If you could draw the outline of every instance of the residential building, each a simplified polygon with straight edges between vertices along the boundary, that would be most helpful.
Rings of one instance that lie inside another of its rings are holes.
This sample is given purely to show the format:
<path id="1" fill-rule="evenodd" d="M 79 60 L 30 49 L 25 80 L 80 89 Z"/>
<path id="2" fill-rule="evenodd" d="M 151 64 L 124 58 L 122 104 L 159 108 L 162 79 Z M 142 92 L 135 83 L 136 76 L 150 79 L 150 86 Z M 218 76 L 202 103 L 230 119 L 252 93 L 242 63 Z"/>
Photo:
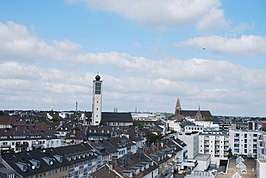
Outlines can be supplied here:
<path id="1" fill-rule="evenodd" d="M 262 133 L 264 134 L 259 135 L 257 147 L 257 159 L 264 160 L 266 160 L 266 133 Z"/>
<path id="2" fill-rule="evenodd" d="M 251 130 L 242 130 L 230 129 L 229 132 L 229 139 L 230 137 L 229 143 L 231 147 L 232 151 L 232 154 L 249 156 L 250 157 L 256 158 L 257 156 L 257 147 L 259 142 L 258 139 L 262 132 L 255 131 Z"/>
<path id="3" fill-rule="evenodd" d="M 54 134 L 50 134 L 49 132 L 45 133 L 38 131 L 27 130 L 23 131 L 17 131 L 14 129 L 5 130 L 1 129 L 0 132 L 0 150 L 3 152 L 13 152 L 28 151 L 33 150 L 39 148 L 47 148 L 60 147 L 62 144 L 61 139 L 56 137 Z"/>
<path id="4" fill-rule="evenodd" d="M 169 178 L 172 177 L 175 170 L 175 166 L 174 165 L 176 160 L 175 157 L 176 153 L 174 151 L 174 147 L 170 147 L 166 146 L 163 142 L 161 143 L 159 145 L 159 143 L 151 145 L 150 147 L 146 147 L 144 150 L 145 155 L 146 155 L 154 161 L 159 167 L 159 174 L 161 177 L 165 177 Z"/>
<path id="5" fill-rule="evenodd" d="M 53 148 L 48 148 L 46 149 L 29 151 L 25 151 L 14 154 L 13 153 L 5 154 L 2 155 L 2 164 L 7 168 L 15 172 L 15 176 L 19 178 L 45 177 L 48 178 L 67 178 L 69 177 L 68 168 L 69 164 L 65 157 L 55 149 Z"/>
<path id="6" fill-rule="evenodd" d="M 266 176 L 266 170 L 265 172 L 266 168 L 266 160 L 261 160 L 257 159 L 256 166 L 256 172 L 257 178 L 265 178 Z"/>
<path id="7" fill-rule="evenodd" d="M 78 177 L 80 178 L 88 176 L 103 164 L 102 160 L 102 156 L 95 151 L 88 143 L 82 143 L 80 144 L 67 146 L 65 147 L 59 147 L 55 149 L 68 161 L 69 168 L 68 172 L 69 178 L 74 178 Z"/>
<path id="8" fill-rule="evenodd" d="M 110 165 L 114 171 L 115 170 L 121 177 L 134 178 L 159 178 L 160 174 L 159 173 L 159 168 L 157 164 L 145 154 L 140 150 L 139 150 L 134 154 L 129 154 L 125 155 L 122 157 L 113 161 Z"/>
<path id="9" fill-rule="evenodd" d="M 188 159 L 194 159 L 194 158 L 199 152 L 199 134 L 198 132 L 195 132 L 191 133 L 181 133 L 176 136 L 181 140 L 186 143 L 188 149 L 187 156 Z"/>
<path id="10" fill-rule="evenodd" d="M 218 167 L 220 164 L 220 160 L 227 160 L 228 153 L 229 147 L 229 135 L 225 132 L 214 131 L 211 131 L 207 132 L 203 132 L 199 134 L 199 153 L 204 154 L 210 154 L 211 156 L 211 164 L 215 164 Z"/>

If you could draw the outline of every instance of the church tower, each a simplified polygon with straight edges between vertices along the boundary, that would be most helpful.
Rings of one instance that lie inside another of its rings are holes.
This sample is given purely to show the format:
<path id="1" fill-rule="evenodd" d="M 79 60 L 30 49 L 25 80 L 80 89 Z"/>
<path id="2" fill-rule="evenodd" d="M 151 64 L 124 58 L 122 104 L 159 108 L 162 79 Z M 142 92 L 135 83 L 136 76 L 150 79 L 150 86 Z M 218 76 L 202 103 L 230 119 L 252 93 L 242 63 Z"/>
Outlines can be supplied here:
<path id="1" fill-rule="evenodd" d="M 96 75 L 95 80 L 93 82 L 93 95 L 92 112 L 92 120 L 91 125 L 99 125 L 101 120 L 102 112 L 102 81 L 100 79 L 102 78 L 98 75 Z"/>
<path id="2" fill-rule="evenodd" d="M 181 106 L 179 98 L 178 97 L 176 104 L 175 111 L 175 115 L 180 115 L 181 111 Z"/>

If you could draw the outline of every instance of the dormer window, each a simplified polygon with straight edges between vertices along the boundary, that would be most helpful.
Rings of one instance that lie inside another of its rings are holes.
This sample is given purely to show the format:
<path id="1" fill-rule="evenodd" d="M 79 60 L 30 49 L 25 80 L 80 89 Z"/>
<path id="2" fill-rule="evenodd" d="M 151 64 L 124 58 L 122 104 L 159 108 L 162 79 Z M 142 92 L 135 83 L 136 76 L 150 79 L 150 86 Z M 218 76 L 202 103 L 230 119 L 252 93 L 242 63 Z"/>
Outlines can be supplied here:
<path id="1" fill-rule="evenodd" d="M 17 162 L 16 165 L 22 170 L 20 171 L 26 172 L 27 170 L 27 164 L 26 164 L 22 162 Z"/>
<path id="2" fill-rule="evenodd" d="M 41 158 L 46 162 L 46 164 L 50 166 L 54 164 L 53 159 L 54 158 L 46 157 Z"/>
<path id="3" fill-rule="evenodd" d="M 63 156 L 59 155 L 55 155 L 53 156 L 58 162 L 62 163 L 63 161 Z"/>
<path id="4" fill-rule="evenodd" d="M 35 168 L 39 168 L 40 166 L 40 161 L 38 160 L 33 159 L 29 160 L 31 163 Z"/>

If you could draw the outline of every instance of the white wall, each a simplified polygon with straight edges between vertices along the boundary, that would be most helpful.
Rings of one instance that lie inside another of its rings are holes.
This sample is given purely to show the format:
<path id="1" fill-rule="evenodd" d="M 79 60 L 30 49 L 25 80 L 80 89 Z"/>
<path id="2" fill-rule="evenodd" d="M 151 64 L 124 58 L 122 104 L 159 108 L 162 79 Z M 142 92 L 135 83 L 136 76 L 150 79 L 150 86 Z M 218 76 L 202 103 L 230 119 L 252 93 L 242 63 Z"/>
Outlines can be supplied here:
<path id="1" fill-rule="evenodd" d="M 266 170 L 265 172 L 266 168 L 266 160 L 257 160 L 256 167 L 257 167 L 256 170 L 257 178 L 266 178 Z"/>
<path id="2" fill-rule="evenodd" d="M 183 141 L 187 144 L 187 148 L 189 148 L 188 151 L 188 159 L 193 159 L 199 152 L 199 133 L 191 134 L 186 134 L 182 133 L 184 134 L 180 134 L 179 133 L 178 138 Z"/>

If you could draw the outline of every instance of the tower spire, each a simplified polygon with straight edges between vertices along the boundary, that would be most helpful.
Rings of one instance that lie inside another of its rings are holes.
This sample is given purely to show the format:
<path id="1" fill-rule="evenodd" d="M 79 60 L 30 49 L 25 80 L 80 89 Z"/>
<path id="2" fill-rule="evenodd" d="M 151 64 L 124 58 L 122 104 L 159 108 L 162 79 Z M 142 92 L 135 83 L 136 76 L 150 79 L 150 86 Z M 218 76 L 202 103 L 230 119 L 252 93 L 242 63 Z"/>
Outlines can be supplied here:
<path id="1" fill-rule="evenodd" d="M 179 97 L 176 102 L 175 113 L 176 115 L 180 115 L 181 111 L 181 106 Z"/>

